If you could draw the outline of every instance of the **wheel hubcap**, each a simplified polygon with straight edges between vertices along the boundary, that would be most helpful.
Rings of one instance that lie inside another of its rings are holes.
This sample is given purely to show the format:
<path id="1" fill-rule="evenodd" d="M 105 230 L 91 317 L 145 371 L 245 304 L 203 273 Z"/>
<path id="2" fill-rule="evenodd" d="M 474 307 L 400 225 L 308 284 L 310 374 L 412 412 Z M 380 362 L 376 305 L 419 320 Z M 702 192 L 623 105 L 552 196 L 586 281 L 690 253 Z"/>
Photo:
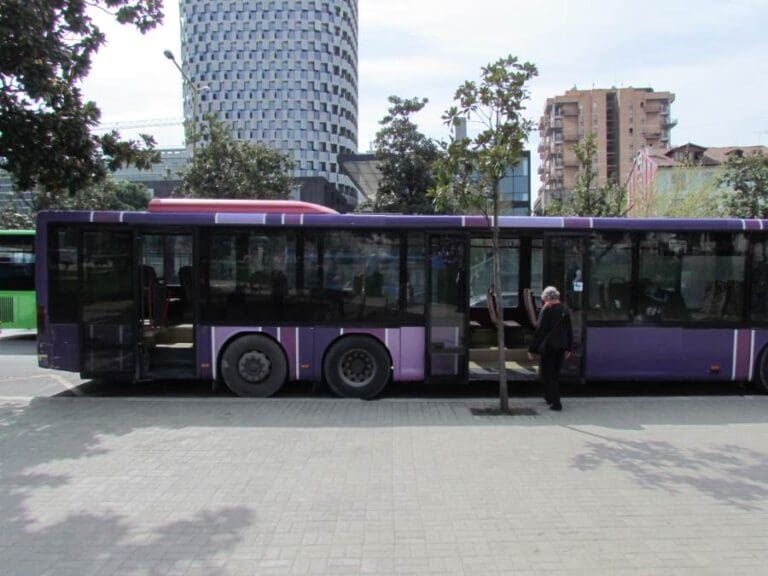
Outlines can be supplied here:
<path id="1" fill-rule="evenodd" d="M 267 355 L 260 351 L 254 350 L 242 355 L 238 363 L 238 372 L 243 379 L 251 383 L 257 383 L 263 381 L 270 375 L 272 365 Z"/>
<path id="2" fill-rule="evenodd" d="M 340 361 L 340 374 L 345 384 L 354 387 L 361 387 L 367 385 L 373 378 L 376 372 L 376 363 L 372 355 L 364 350 L 350 350 L 343 355 Z"/>

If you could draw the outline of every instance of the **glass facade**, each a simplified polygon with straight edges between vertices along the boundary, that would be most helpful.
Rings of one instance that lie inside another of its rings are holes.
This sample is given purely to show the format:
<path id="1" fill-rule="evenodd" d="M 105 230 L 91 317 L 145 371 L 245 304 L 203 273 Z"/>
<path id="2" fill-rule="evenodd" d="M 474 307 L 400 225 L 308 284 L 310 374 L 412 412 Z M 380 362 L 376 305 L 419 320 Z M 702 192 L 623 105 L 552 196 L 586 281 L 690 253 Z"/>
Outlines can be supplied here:
<path id="1" fill-rule="evenodd" d="M 517 165 L 507 171 L 506 175 L 500 182 L 499 186 L 501 202 L 500 207 L 501 215 L 518 216 L 528 216 L 531 214 L 530 205 L 530 192 L 531 188 L 530 179 L 530 151 L 524 151 L 522 157 Z"/>

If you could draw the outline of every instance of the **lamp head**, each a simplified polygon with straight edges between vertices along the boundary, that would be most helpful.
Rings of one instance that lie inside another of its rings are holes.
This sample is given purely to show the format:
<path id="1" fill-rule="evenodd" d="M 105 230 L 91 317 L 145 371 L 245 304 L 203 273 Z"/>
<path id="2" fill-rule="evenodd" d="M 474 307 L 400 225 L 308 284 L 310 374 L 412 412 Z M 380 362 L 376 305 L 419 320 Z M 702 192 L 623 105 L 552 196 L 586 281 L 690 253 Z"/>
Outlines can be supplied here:
<path id="1" fill-rule="evenodd" d="M 174 54 L 169 50 L 167 48 L 163 53 L 165 57 L 171 60 L 175 60 Z"/>

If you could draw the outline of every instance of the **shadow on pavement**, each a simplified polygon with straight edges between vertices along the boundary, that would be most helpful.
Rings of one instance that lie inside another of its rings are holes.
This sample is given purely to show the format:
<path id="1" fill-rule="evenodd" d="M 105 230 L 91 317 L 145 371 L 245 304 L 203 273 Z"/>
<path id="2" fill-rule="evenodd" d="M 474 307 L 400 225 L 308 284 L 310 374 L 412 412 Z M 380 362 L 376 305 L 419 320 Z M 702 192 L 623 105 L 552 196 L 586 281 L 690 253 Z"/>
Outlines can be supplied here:
<path id="1" fill-rule="evenodd" d="M 692 488 L 720 502 L 748 510 L 761 510 L 768 497 L 768 459 L 765 454 L 741 446 L 726 444 L 713 444 L 706 448 L 679 446 L 667 441 L 635 441 L 568 427 L 575 432 L 589 436 L 592 440 L 588 441 L 584 451 L 573 459 L 573 465 L 583 471 L 596 471 L 604 467 L 612 466 L 628 474 L 643 488 L 660 489 L 670 493 L 676 493 Z"/>
<path id="2" fill-rule="evenodd" d="M 194 568 L 200 574 L 220 574 L 220 555 L 236 545 L 244 529 L 253 522 L 253 511 L 242 505 L 214 505 L 176 514 L 174 521 L 164 521 L 163 507 L 170 505 L 185 506 L 174 492 L 169 474 L 146 475 L 147 466 L 121 470 L 116 477 L 126 488 L 117 498 L 114 491 L 105 491 L 105 484 L 115 478 L 94 468 L 72 483 L 72 466 L 89 468 L 94 459 L 108 458 L 112 450 L 104 447 L 104 435 L 127 435 L 149 424 L 148 420 L 131 418 L 125 411 L 116 418 L 94 407 L 94 402 L 77 403 L 47 399 L 28 404 L 7 402 L 0 407 L 0 450 L 3 456 L 0 478 L 0 532 L 3 536 L 0 558 L 3 574 L 97 574 L 130 573 L 143 574 L 188 573 L 186 568 Z M 160 441 L 164 425 L 155 417 L 153 422 L 160 426 L 156 441 Z M 149 466 L 162 471 L 163 462 L 154 462 Z M 134 510 L 147 510 L 145 517 L 136 517 Z M 52 500 L 51 494 L 61 494 L 61 501 Z M 102 494 L 111 494 L 104 501 Z"/>

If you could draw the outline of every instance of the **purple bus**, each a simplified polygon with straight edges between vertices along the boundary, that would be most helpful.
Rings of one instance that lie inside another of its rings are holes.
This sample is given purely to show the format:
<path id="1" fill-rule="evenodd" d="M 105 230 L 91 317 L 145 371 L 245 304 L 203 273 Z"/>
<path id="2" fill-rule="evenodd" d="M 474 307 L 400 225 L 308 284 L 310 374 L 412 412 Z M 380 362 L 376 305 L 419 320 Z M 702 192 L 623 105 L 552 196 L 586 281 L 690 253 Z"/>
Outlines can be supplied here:
<path id="1" fill-rule="evenodd" d="M 471 381 L 497 378 L 495 327 L 487 306 L 493 256 L 485 217 L 340 214 L 307 203 L 205 202 L 155 201 L 148 212 L 44 212 L 39 215 L 36 239 L 39 365 L 48 368 L 78 372 L 85 378 L 112 378 L 130 381 L 177 378 L 221 381 L 238 396 L 272 396 L 289 380 L 323 381 L 340 396 L 369 398 L 380 394 L 389 381 Z M 545 285 L 557 285 L 572 312 L 576 344 L 564 374 L 575 380 L 684 380 L 749 382 L 766 392 L 768 386 L 768 221 L 728 219 L 665 219 L 502 217 L 502 295 L 509 379 L 535 379 L 536 367 L 525 355 L 536 320 L 539 294 Z"/>

